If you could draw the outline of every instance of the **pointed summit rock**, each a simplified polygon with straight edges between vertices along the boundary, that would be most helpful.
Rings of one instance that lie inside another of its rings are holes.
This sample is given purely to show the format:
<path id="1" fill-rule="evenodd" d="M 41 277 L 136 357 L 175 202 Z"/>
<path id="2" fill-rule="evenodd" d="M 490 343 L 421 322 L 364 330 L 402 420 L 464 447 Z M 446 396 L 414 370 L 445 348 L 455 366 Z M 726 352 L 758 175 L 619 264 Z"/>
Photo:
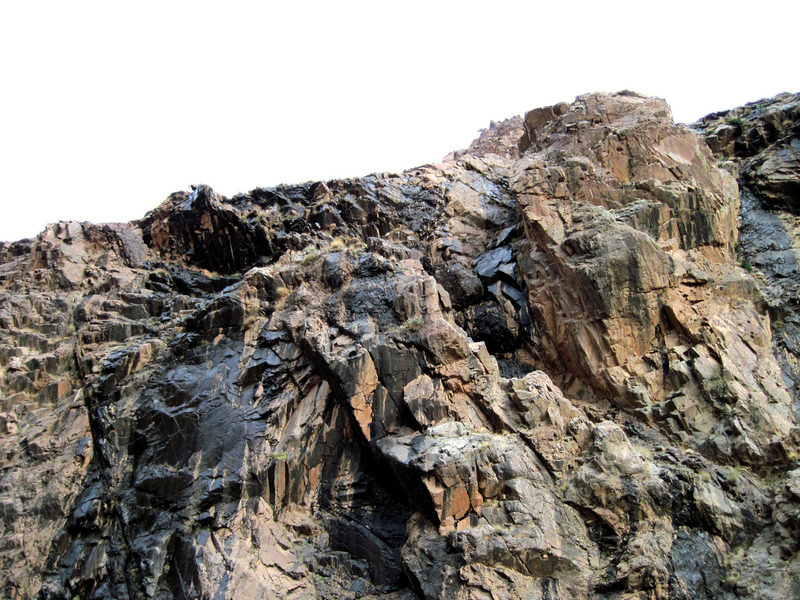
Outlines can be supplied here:
<path id="1" fill-rule="evenodd" d="M 121 224 L 57 223 L 31 240 L 0 244 L 0 596 L 18 599 L 320 598 L 453 599 L 788 598 L 797 596 L 800 498 L 800 333 L 798 322 L 800 231 L 797 208 L 800 96 L 787 94 L 707 117 L 690 127 L 674 124 L 665 101 L 624 92 L 588 95 L 491 124 L 469 148 L 404 173 L 264 188 L 226 199 L 204 185 L 174 194 L 137 222 Z"/>

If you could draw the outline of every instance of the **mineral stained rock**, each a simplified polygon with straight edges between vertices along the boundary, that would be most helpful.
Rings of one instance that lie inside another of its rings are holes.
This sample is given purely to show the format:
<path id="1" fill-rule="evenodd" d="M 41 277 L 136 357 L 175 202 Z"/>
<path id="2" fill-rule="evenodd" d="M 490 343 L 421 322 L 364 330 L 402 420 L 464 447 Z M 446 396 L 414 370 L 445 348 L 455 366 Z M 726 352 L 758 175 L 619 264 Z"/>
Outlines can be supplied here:
<path id="1" fill-rule="evenodd" d="M 204 185 L 173 195 L 139 221 L 123 224 L 57 223 L 32 239 L 0 244 L 0 596 L 10 599 L 143 598 L 629 599 L 800 598 L 800 269 L 800 95 L 783 95 L 705 118 L 690 128 L 674 124 L 665 101 L 623 92 L 585 96 L 491 125 L 468 149 L 408 172 L 263 189 L 226 199 Z"/>

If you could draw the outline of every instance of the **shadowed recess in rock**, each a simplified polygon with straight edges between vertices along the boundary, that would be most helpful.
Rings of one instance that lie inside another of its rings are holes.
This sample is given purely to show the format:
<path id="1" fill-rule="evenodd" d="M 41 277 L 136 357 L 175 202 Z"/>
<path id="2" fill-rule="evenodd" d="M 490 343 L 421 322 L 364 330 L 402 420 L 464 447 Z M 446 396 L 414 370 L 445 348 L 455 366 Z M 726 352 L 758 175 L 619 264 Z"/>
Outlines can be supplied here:
<path id="1" fill-rule="evenodd" d="M 57 223 L 31 240 L 0 244 L 0 596 L 18 599 L 128 598 L 449 599 L 787 598 L 800 596 L 800 462 L 800 334 L 797 311 L 800 226 L 797 211 L 800 97 L 788 93 L 707 117 L 689 127 L 675 124 L 664 100 L 624 92 L 588 95 L 491 124 L 468 148 L 403 173 L 263 188 L 227 199 L 204 185 L 173 194 L 139 221 L 123 224 Z"/>

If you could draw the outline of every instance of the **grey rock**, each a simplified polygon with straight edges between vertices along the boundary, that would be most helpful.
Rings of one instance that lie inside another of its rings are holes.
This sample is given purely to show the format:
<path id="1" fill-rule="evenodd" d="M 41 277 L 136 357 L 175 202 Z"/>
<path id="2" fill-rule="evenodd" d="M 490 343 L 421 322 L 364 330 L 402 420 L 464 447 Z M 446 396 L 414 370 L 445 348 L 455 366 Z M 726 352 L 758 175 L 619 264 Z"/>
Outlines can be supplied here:
<path id="1" fill-rule="evenodd" d="M 800 319 L 797 314 L 799 225 L 796 206 L 798 96 L 783 95 L 709 117 L 689 128 L 673 124 L 664 101 L 623 92 L 584 96 L 490 126 L 474 144 L 443 162 L 394 174 L 265 188 L 226 199 L 204 186 L 174 194 L 138 222 L 123 224 L 58 223 L 31 240 L 0 244 L 0 593 L 8 598 L 426 598 L 798 598 Z"/>

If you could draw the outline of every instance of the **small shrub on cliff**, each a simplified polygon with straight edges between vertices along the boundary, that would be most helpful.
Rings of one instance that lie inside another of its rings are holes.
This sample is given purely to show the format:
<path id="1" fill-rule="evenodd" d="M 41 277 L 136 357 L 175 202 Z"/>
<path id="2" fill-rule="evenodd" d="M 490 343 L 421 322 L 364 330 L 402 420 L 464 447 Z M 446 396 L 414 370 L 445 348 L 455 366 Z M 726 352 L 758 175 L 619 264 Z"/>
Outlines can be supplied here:
<path id="1" fill-rule="evenodd" d="M 422 316 L 415 316 L 408 319 L 400 326 L 389 329 L 386 333 L 392 334 L 396 334 L 409 331 L 414 332 L 418 330 L 422 327 L 423 321 Z"/>
<path id="2" fill-rule="evenodd" d="M 315 262 L 315 261 L 322 253 L 318 251 L 313 251 L 308 253 L 302 258 L 300 262 L 302 266 L 308 266 Z"/>
<path id="3" fill-rule="evenodd" d="M 330 248 L 333 250 L 349 249 L 357 251 L 362 251 L 367 247 L 362 240 L 353 236 L 340 236 L 333 239 L 330 244 Z"/>
<path id="4" fill-rule="evenodd" d="M 740 264 L 740 266 L 748 272 L 751 273 L 753 272 L 754 268 L 746 259 L 743 259 Z"/>
<path id="5" fill-rule="evenodd" d="M 276 299 L 280 300 L 286 298 L 290 294 L 292 290 L 285 286 L 280 286 L 274 292 Z"/>
<path id="6" fill-rule="evenodd" d="M 412 331 L 416 331 L 420 329 L 423 323 L 423 320 L 421 316 L 410 317 L 404 324 L 403 327 L 408 330 Z"/>

